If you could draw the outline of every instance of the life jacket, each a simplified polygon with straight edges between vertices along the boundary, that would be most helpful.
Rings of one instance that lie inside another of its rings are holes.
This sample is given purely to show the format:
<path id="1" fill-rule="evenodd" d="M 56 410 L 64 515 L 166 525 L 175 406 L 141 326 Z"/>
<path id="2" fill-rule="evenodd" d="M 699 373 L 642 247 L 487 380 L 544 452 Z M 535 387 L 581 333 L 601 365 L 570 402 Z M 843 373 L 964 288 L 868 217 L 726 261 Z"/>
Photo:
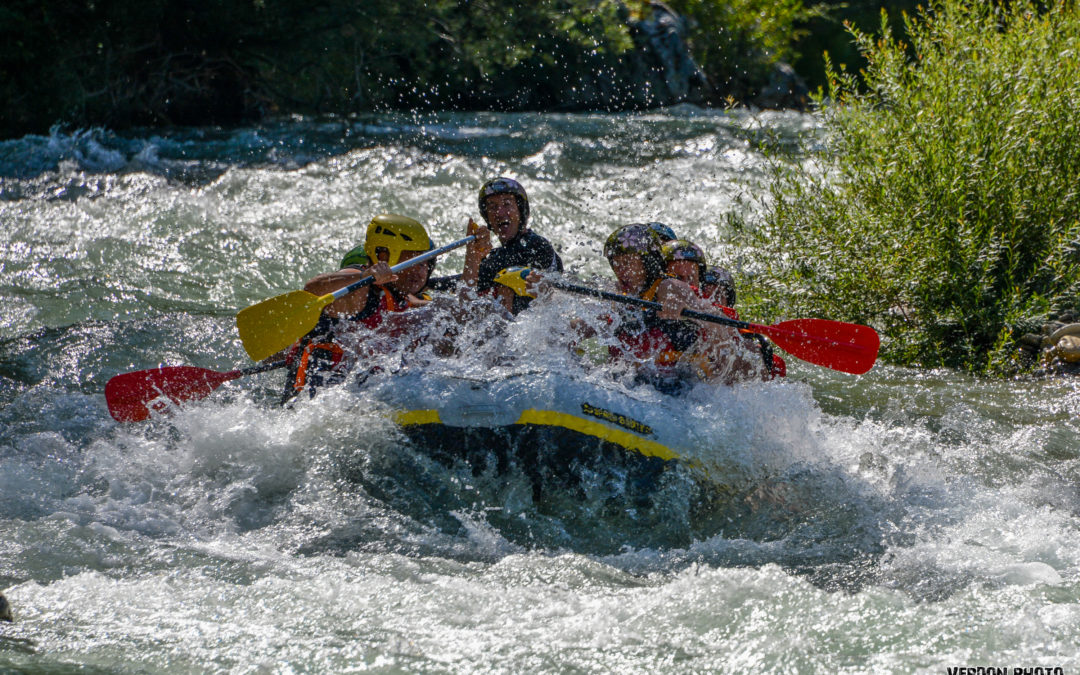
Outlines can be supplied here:
<path id="1" fill-rule="evenodd" d="M 337 342 L 340 335 L 359 324 L 369 329 L 375 329 L 382 325 L 386 312 L 402 312 L 412 307 L 409 299 L 400 297 L 386 289 L 372 286 L 369 291 L 364 308 L 354 316 L 343 318 L 332 318 L 325 315 L 321 316 L 315 328 L 291 346 L 286 358 L 287 367 L 286 388 L 282 402 L 288 401 L 306 389 L 312 397 L 320 387 L 341 383 L 359 355 L 346 352 Z M 387 337 L 398 338 L 402 332 L 400 328 L 394 328 L 387 333 Z"/>
<path id="2" fill-rule="evenodd" d="M 682 320 L 664 320 L 658 318 L 655 310 L 648 310 L 640 315 L 640 321 L 625 321 L 615 333 L 620 344 L 609 346 L 609 355 L 616 359 L 629 356 L 644 362 L 651 362 L 657 369 L 658 374 L 665 376 L 674 375 L 674 369 L 683 353 L 695 344 L 699 336 L 699 328 L 690 322 Z M 668 277 L 666 276 L 654 282 L 639 298 L 653 302 L 661 282 Z"/>
<path id="3" fill-rule="evenodd" d="M 381 293 L 375 293 L 369 292 L 367 301 L 364 308 L 350 319 L 370 329 L 374 329 L 382 325 L 386 312 L 401 312 L 413 307 L 408 297 L 402 297 L 383 288 Z M 400 329 L 396 328 L 390 332 L 390 337 L 400 337 Z M 431 299 L 424 294 L 424 299 Z"/>
<path id="4" fill-rule="evenodd" d="M 342 383 L 348 370 L 343 348 L 335 342 L 336 333 L 342 330 L 344 321 L 323 315 L 313 329 L 290 347 L 286 357 L 286 388 L 282 398 L 283 403 L 293 398 L 301 392 L 307 390 L 312 397 L 320 387 Z"/>

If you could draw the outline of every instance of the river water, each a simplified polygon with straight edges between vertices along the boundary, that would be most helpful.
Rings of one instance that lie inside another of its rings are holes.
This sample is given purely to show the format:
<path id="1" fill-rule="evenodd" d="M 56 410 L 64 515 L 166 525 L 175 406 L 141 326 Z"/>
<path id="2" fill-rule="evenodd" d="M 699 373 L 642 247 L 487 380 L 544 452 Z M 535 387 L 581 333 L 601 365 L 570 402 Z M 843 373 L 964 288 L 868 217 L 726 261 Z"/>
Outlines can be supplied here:
<path id="1" fill-rule="evenodd" d="M 788 359 L 787 380 L 696 394 L 679 423 L 701 429 L 702 457 L 747 459 L 754 483 L 731 508 L 690 523 L 694 486 L 675 480 L 647 513 L 609 508 L 612 495 L 534 505 L 511 477 L 474 476 L 434 462 L 404 438 L 362 389 L 344 386 L 285 410 L 274 403 L 281 372 L 237 379 L 207 399 L 139 424 L 117 424 L 107 412 L 103 387 L 112 375 L 167 363 L 227 370 L 247 363 L 233 324 L 236 311 L 333 268 L 378 211 L 402 212 L 428 223 L 437 243 L 457 239 L 476 208 L 476 189 L 489 176 L 517 176 L 530 192 L 534 228 L 551 238 L 579 280 L 609 275 L 598 251 L 608 232 L 626 222 L 660 220 L 699 243 L 720 263 L 735 260 L 723 227 L 725 213 L 758 209 L 772 151 L 814 147 L 815 119 L 796 113 L 713 112 L 682 108 L 630 115 L 469 114 L 381 115 L 349 120 L 287 120 L 259 127 L 117 134 L 98 129 L 0 142 L 0 587 L 13 605 L 15 623 L 0 623 L 0 672 L 436 672 L 942 672 L 959 667 L 1080 669 L 1080 395 L 1072 381 L 985 381 L 950 372 L 878 367 L 860 378 Z M 509 348 L 531 355 L 533 367 L 574 370 L 577 361 L 551 337 L 559 321 L 588 304 L 557 296 L 512 327 Z M 437 274 L 458 271 L 462 257 L 446 255 Z M 475 369 L 467 349 L 457 366 Z"/>

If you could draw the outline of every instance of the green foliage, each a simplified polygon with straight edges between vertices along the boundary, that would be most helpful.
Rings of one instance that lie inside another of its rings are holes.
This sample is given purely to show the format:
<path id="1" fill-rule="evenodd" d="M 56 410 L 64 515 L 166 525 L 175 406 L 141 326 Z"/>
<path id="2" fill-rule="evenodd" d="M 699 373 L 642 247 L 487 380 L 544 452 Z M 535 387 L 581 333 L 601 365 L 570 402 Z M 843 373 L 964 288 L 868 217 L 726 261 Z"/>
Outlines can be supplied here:
<path id="1" fill-rule="evenodd" d="M 827 148 L 816 161 L 801 168 L 778 167 L 767 223 L 755 230 L 740 222 L 743 237 L 755 246 L 766 283 L 757 284 L 757 310 L 869 322 L 884 333 L 883 356 L 899 364 L 960 367 L 978 372 L 1006 372 L 1014 368 L 1016 329 L 1050 313 L 1080 307 L 1080 142 L 1080 11 L 1072 0 L 1044 3 L 1015 0 L 1004 5 L 943 0 L 932 10 L 904 19 L 910 46 L 894 39 L 884 16 L 878 39 L 853 31 L 869 66 L 858 75 L 830 67 L 830 103 L 822 108 L 828 132 Z"/>
<path id="2" fill-rule="evenodd" d="M 558 95 L 573 77 L 606 69 L 618 78 L 628 67 L 620 58 L 633 48 L 626 6 L 615 0 L 534 0 L 527 2 L 440 0 L 211 0 L 88 0 L 60 3 L 11 0 L 0 13 L 0 135 L 46 129 L 60 118 L 78 125 L 187 124 L 234 123 L 274 111 L 344 113 L 383 107 L 498 108 L 558 107 Z"/>
<path id="3" fill-rule="evenodd" d="M 927 4 L 926 0 L 814 0 L 813 6 L 808 10 L 808 17 L 797 25 L 797 32 L 794 48 L 797 53 L 791 64 L 808 83 L 811 89 L 827 86 L 823 54 L 828 53 L 836 66 L 842 64 L 854 71 L 865 68 L 866 64 L 857 45 L 846 28 L 845 24 L 865 32 L 875 31 L 879 27 L 882 9 L 887 11 L 891 29 L 903 36 L 903 13 L 914 13 L 919 6 Z"/>
<path id="4" fill-rule="evenodd" d="M 794 46 L 800 34 L 796 27 L 812 15 L 801 0 L 671 0 L 668 4 L 677 12 L 689 18 L 693 25 L 691 47 L 695 60 L 709 76 L 718 91 L 738 97 L 753 95 L 755 89 L 767 80 L 772 66 L 781 61 L 790 61 L 795 57 Z"/>

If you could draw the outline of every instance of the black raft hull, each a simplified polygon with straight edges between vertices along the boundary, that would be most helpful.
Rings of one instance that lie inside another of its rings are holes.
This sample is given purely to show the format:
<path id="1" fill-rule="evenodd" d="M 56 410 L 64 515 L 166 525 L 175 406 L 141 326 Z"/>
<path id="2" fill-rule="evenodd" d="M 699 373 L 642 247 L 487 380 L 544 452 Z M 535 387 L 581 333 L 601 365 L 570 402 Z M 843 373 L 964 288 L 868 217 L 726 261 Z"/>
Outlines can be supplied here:
<path id="1" fill-rule="evenodd" d="M 534 499 L 540 500 L 546 490 L 591 491 L 598 484 L 603 484 L 630 498 L 646 498 L 656 490 L 665 471 L 675 468 L 675 460 L 643 455 L 618 444 L 556 425 L 514 424 L 499 428 L 455 427 L 438 424 L 409 424 L 402 427 L 407 437 L 427 454 L 448 467 L 463 461 L 475 476 L 486 474 L 497 476 L 519 473 L 529 477 L 532 483 Z"/>
<path id="2" fill-rule="evenodd" d="M 661 474 L 677 466 L 707 480 L 710 473 L 695 455 L 703 440 L 696 437 L 686 404 L 653 390 L 630 392 L 613 383 L 586 380 L 557 373 L 530 371 L 492 371 L 485 379 L 419 371 L 401 373 L 365 383 L 366 392 L 390 408 L 394 421 L 416 446 L 442 463 L 466 462 L 476 475 L 489 472 L 500 475 L 516 469 L 531 477 L 536 490 L 543 485 L 577 488 L 584 483 L 618 483 L 632 493 L 646 494 L 655 488 Z"/>

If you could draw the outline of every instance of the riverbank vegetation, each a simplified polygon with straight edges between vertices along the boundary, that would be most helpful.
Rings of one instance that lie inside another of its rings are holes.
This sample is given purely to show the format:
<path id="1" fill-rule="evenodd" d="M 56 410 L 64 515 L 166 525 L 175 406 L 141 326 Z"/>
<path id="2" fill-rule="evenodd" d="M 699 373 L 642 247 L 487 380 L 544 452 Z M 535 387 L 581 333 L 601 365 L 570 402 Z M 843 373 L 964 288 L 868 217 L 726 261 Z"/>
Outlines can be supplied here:
<path id="1" fill-rule="evenodd" d="M 660 20 L 667 7 L 644 0 L 364 0 L 82 0 L 60 3 L 12 0 L 0 6 L 0 138 L 45 131 L 58 122 L 76 127 L 241 124 L 274 114 L 339 114 L 388 109 L 597 110 L 641 109 L 687 100 L 723 106 L 730 100 L 752 102 L 784 60 L 816 74 L 822 46 L 846 41 L 840 21 L 865 17 L 869 7 L 907 5 L 914 0 L 878 0 L 857 3 L 829 0 L 670 0 L 676 20 Z"/>
<path id="2" fill-rule="evenodd" d="M 869 65 L 858 73 L 832 66 L 827 103 L 821 102 L 827 131 L 825 146 L 814 162 L 778 168 L 764 224 L 758 228 L 734 221 L 746 242 L 755 247 L 753 263 L 757 268 L 749 316 L 813 315 L 872 324 L 884 334 L 883 356 L 895 364 L 956 367 L 983 373 L 1012 373 L 1024 367 L 1017 357 L 1016 339 L 1058 315 L 1080 309 L 1080 65 L 1080 8 L 1073 1 L 987 3 L 945 0 L 906 19 L 906 41 L 898 40 L 884 23 L 876 36 L 855 30 L 855 38 Z"/>

